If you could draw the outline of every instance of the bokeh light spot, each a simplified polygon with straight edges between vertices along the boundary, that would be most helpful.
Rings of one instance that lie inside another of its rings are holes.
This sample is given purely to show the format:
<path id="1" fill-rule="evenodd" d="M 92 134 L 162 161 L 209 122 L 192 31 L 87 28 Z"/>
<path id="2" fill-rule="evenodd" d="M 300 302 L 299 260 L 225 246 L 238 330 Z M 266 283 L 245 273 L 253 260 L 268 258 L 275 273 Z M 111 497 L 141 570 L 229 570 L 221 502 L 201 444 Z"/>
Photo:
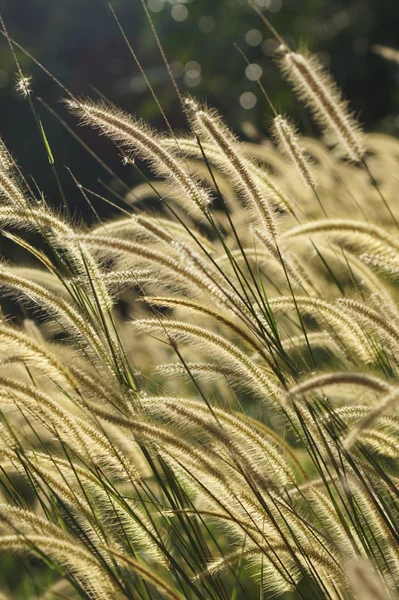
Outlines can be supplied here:
<path id="1" fill-rule="evenodd" d="M 268 10 L 271 12 L 276 13 L 280 11 L 283 5 L 282 0 L 268 0 L 267 5 Z"/>
<path id="2" fill-rule="evenodd" d="M 265 55 L 269 56 L 273 56 L 275 53 L 279 45 L 279 42 L 273 38 L 268 38 L 263 42 L 262 46 L 262 50 Z"/>
<path id="3" fill-rule="evenodd" d="M 245 92 L 243 93 L 242 93 L 239 99 L 241 106 L 245 109 L 250 109 L 254 108 L 257 102 L 257 99 L 255 95 L 251 92 Z"/>
<path id="4" fill-rule="evenodd" d="M 262 75 L 263 69 L 262 71 L 262 67 L 258 64 L 254 63 L 247 66 L 245 72 L 246 77 L 251 81 L 255 81 L 259 80 Z"/>
<path id="5" fill-rule="evenodd" d="M 183 64 L 179 61 L 173 61 L 170 63 L 170 67 L 174 76 L 177 77 L 178 77 L 182 76 L 185 70 Z"/>
<path id="6" fill-rule="evenodd" d="M 159 12 L 163 9 L 165 4 L 164 0 L 148 0 L 147 3 L 148 9 L 153 12 Z"/>
<path id="7" fill-rule="evenodd" d="M 173 6 L 171 10 L 171 14 L 173 18 L 174 19 L 179 22 L 183 21 L 187 18 L 188 14 L 188 9 L 182 4 L 178 4 Z"/>
<path id="8" fill-rule="evenodd" d="M 198 62 L 194 61 L 188 61 L 185 66 L 185 72 L 184 79 L 186 84 L 190 87 L 195 87 L 200 83 L 201 79 L 201 66 Z"/>
<path id="9" fill-rule="evenodd" d="M 350 17 L 348 12 L 346 11 L 339 11 L 332 17 L 332 21 L 335 26 L 339 29 L 343 29 L 349 26 L 350 24 Z"/>
<path id="10" fill-rule="evenodd" d="M 194 61 L 190 61 L 186 63 L 185 68 L 185 72 L 187 76 L 193 78 L 198 77 L 201 73 L 201 66 L 198 62 Z"/>
<path id="11" fill-rule="evenodd" d="M 260 45 L 263 39 L 263 35 L 262 35 L 261 31 L 260 31 L 256 29 L 250 29 L 246 34 L 245 39 L 248 45 L 252 46 L 256 46 Z"/>

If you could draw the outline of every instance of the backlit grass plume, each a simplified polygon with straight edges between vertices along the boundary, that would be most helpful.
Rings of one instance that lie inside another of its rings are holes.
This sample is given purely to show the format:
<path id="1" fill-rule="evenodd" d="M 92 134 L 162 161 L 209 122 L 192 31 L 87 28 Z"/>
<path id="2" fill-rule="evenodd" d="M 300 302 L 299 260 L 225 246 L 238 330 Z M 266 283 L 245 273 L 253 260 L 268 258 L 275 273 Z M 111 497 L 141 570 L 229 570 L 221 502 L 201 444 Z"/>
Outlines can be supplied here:
<path id="1" fill-rule="evenodd" d="M 298 141 L 298 137 L 293 124 L 286 118 L 280 115 L 278 115 L 273 121 L 273 132 L 281 152 L 287 156 L 298 169 L 306 185 L 312 188 L 315 188 L 315 182 L 306 157 Z"/>
<path id="2" fill-rule="evenodd" d="M 297 94 L 311 110 L 315 118 L 322 128 L 325 134 L 327 142 L 339 147 L 345 156 L 356 162 L 362 161 L 364 149 L 361 137 L 360 127 L 348 109 L 348 102 L 344 100 L 340 91 L 328 73 L 325 72 L 316 57 L 290 51 L 287 47 L 281 45 L 278 51 L 279 60 L 283 73 L 293 86 Z"/>
<path id="3" fill-rule="evenodd" d="M 28 597 L 23 589 L 36 589 L 36 597 L 93 600 L 243 600 L 247 598 L 288 598 L 327 600 L 394 599 L 399 585 L 399 470 L 398 466 L 399 326 L 398 296 L 399 245 L 390 214 L 381 210 L 382 194 L 399 218 L 397 199 L 398 142 L 383 135 L 362 136 L 341 95 L 311 58 L 282 48 L 281 59 L 285 73 L 333 142 L 344 150 L 340 157 L 319 141 L 298 137 L 289 119 L 277 115 L 273 125 L 278 144 L 242 144 L 217 112 L 191 98 L 183 106 L 188 132 L 181 136 L 161 134 L 113 106 L 86 100 L 67 102 L 80 123 L 110 137 L 128 157 L 128 165 L 142 160 L 152 173 L 125 197 L 141 199 L 110 220 L 88 227 L 55 210 L 24 182 L 3 142 L 0 147 L 0 229 L 10 244 L 20 246 L 33 257 L 28 267 L 3 258 L 0 267 L 0 286 L 5 305 L 0 320 L 0 560 L 14 561 L 21 570 L 22 591 L 3 589 L 0 597 Z M 317 162 L 317 192 L 311 169 Z M 365 150 L 370 150 L 369 166 L 362 162 Z M 378 176 L 380 187 L 377 191 L 370 172 Z M 33 244 L 25 233 L 43 241 Z"/>

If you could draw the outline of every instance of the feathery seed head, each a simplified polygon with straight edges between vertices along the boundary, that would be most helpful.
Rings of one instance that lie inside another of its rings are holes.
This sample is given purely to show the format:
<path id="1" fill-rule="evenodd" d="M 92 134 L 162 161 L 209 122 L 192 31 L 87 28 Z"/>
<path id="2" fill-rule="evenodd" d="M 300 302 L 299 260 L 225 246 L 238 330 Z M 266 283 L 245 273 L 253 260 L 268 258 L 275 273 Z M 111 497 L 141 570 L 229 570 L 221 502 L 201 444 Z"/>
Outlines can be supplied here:
<path id="1" fill-rule="evenodd" d="M 25 198 L 19 187 L 11 177 L 4 171 L 0 170 L 0 194 L 5 200 L 9 202 L 18 204 L 22 206 L 26 204 Z"/>
<path id="2" fill-rule="evenodd" d="M 377 54 L 378 54 L 385 59 L 397 63 L 395 64 L 399 64 L 399 50 L 397 50 L 393 48 L 381 45 L 376 44 L 372 46 L 372 50 Z"/>
<path id="3" fill-rule="evenodd" d="M 309 161 L 299 143 L 297 133 L 294 125 L 288 118 L 278 115 L 273 122 L 273 132 L 282 153 L 286 155 L 297 168 L 305 184 L 311 188 L 315 188 L 315 182 L 309 166 Z"/>
<path id="4" fill-rule="evenodd" d="M 386 587 L 386 583 L 380 575 L 374 570 L 372 563 L 364 558 L 357 557 L 345 563 L 345 570 L 349 578 L 353 592 L 356 594 L 356 597 L 366 600 L 394 600 L 395 597 L 391 591 Z"/>
<path id="5" fill-rule="evenodd" d="M 16 81 L 16 91 L 25 97 L 27 97 L 31 92 L 31 87 L 32 77 L 30 76 L 25 76 L 21 74 L 17 76 Z"/>
<path id="6" fill-rule="evenodd" d="M 131 116 L 116 108 L 100 103 L 67 101 L 67 106 L 81 118 L 83 122 L 95 127 L 111 138 L 142 158 L 149 161 L 158 175 L 165 177 L 170 184 L 177 189 L 182 202 L 195 209 L 203 212 L 211 202 L 211 198 L 209 194 L 199 181 L 197 181 L 175 157 L 172 152 L 163 145 L 161 136 L 141 122 L 134 120 Z"/>
<path id="7" fill-rule="evenodd" d="M 220 152 L 218 163 L 219 168 L 228 175 L 241 194 L 245 202 L 260 221 L 271 238 L 275 239 L 277 234 L 274 214 L 269 201 L 264 195 L 259 185 L 259 181 L 250 170 L 251 160 L 244 153 L 240 144 L 235 137 L 225 125 L 219 115 L 213 110 L 203 109 L 191 111 L 191 126 L 200 139 L 212 144 L 216 144 Z"/>
<path id="8" fill-rule="evenodd" d="M 199 110 L 199 104 L 192 96 L 185 98 L 184 103 L 184 107 L 189 117 Z"/>
<path id="9" fill-rule="evenodd" d="M 327 142 L 340 148 L 345 156 L 354 162 L 360 162 L 364 154 L 364 148 L 359 125 L 352 115 L 348 110 L 348 102 L 342 98 L 342 94 L 331 77 L 327 74 L 314 56 L 310 56 L 290 51 L 285 48 L 279 53 L 279 62 L 285 76 L 293 86 L 295 91 L 310 109 L 314 117 L 324 131 Z"/>
<path id="10" fill-rule="evenodd" d="M 4 142 L 0 138 L 0 170 L 5 171 L 9 171 L 12 169 L 13 165 L 13 161 L 9 152 Z"/>

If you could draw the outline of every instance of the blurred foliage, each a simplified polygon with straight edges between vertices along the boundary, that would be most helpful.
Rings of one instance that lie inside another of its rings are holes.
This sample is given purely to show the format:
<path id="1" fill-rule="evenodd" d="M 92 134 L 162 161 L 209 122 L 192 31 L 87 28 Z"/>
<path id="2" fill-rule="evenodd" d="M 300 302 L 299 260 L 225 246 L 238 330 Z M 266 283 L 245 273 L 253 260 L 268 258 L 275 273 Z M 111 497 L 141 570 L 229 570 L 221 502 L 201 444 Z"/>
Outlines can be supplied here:
<path id="1" fill-rule="evenodd" d="M 272 58 L 276 43 L 272 35 L 244 0 L 146 0 L 181 91 L 206 97 L 242 135 L 257 138 L 267 127 L 270 111 L 255 82 L 246 78 L 246 64 L 234 45 L 238 44 L 262 76 L 262 82 L 278 108 L 291 114 L 307 134 L 315 134 L 305 112 L 297 104 L 287 85 L 281 78 Z M 155 103 L 125 43 L 106 1 L 91 0 L 0 0 L 0 10 L 11 36 L 30 52 L 74 94 L 95 96 L 99 92 L 128 111 L 149 120 L 159 127 L 165 127 Z M 374 42 L 399 48 L 399 2 L 395 0 L 255 0 L 281 34 L 293 47 L 307 45 L 330 68 L 351 102 L 351 106 L 368 128 L 384 130 L 394 134 L 399 131 L 399 69 L 371 52 Z M 41 97 L 75 128 L 75 123 L 58 100 L 66 94 L 19 50 L 18 53 L 24 72 L 33 76 L 33 95 L 55 158 L 60 177 L 71 207 L 82 212 L 82 199 L 64 165 L 69 167 L 79 182 L 101 193 L 105 191 L 98 178 L 109 183 L 112 178 L 88 156 L 54 118 L 36 100 Z M 0 107 L 2 115 L 0 133 L 26 172 L 33 174 L 37 183 L 54 203 L 60 202 L 60 195 L 47 163 L 46 154 L 27 103 L 15 91 L 15 65 L 5 38 L 0 45 Z M 185 127 L 180 107 L 139 0 L 114 0 L 112 5 L 174 128 Z M 109 142 L 100 139 L 92 132 L 81 129 L 77 132 L 120 175 L 130 184 L 137 180 L 137 174 L 122 167 L 120 157 Z"/>

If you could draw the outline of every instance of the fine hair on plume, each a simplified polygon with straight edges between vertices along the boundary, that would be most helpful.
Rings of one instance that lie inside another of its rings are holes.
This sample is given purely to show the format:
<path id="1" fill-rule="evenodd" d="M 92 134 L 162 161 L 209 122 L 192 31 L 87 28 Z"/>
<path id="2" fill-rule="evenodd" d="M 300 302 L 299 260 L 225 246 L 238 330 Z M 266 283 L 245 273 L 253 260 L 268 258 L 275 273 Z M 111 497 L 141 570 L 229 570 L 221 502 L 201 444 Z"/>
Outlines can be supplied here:
<path id="1" fill-rule="evenodd" d="M 361 162 L 364 155 L 364 149 L 360 127 L 348 109 L 348 102 L 342 98 L 342 94 L 331 77 L 323 68 L 316 57 L 302 53 L 291 51 L 286 45 L 281 45 L 277 52 L 279 64 L 284 75 L 292 85 L 299 98 L 309 107 L 315 119 L 321 127 L 328 142 L 335 146 L 348 158 L 354 162 Z"/>

